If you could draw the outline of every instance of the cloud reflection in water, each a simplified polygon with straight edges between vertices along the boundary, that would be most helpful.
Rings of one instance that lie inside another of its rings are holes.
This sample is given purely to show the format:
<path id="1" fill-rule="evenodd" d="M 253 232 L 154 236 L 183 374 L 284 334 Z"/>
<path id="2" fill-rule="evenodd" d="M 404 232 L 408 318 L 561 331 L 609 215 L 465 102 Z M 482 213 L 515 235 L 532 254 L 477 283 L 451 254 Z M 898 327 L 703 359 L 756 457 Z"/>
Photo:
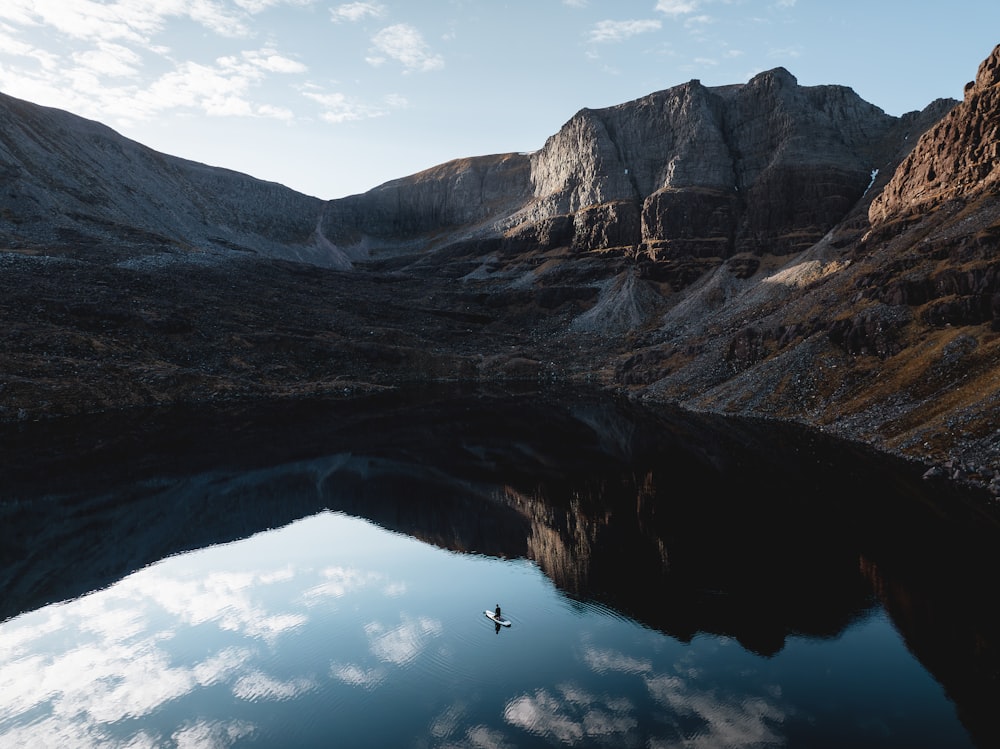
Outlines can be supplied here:
<path id="1" fill-rule="evenodd" d="M 77 601 L 47 607 L 0 624 L 0 745 L 67 749 L 173 747 L 227 749 L 250 738 L 270 747 L 268 737 L 280 737 L 288 745 L 320 745 L 332 735 L 346 745 L 368 744 L 501 749 L 541 741 L 569 746 L 662 747 L 753 749 L 782 745 L 818 715 L 833 727 L 840 717 L 823 714 L 829 694 L 804 682 L 794 651 L 764 658 L 724 636 L 700 635 L 685 643 L 591 602 L 567 599 L 535 564 L 446 551 L 346 516 L 321 514 L 243 541 L 165 560 Z M 844 662 L 843 654 L 877 652 L 882 663 L 910 657 L 884 620 L 862 621 L 849 637 L 809 645 L 808 658 Z M 498 600 L 516 621 L 498 638 L 482 611 Z M 843 649 L 860 638 L 862 650 Z M 880 702 L 871 713 L 886 714 Z"/>
<path id="2" fill-rule="evenodd" d="M 738 749 L 784 745 L 784 739 L 771 727 L 782 723 L 786 714 L 778 701 L 758 694 L 726 693 L 698 684 L 697 669 L 688 664 L 684 666 L 685 676 L 656 672 L 651 661 L 612 650 L 586 647 L 583 654 L 583 662 L 599 674 L 617 673 L 637 676 L 644 684 L 649 695 L 661 709 L 657 717 L 658 729 L 652 739 L 640 731 L 641 708 L 629 697 L 606 693 L 595 695 L 573 683 L 560 684 L 556 689 L 541 689 L 512 699 L 504 708 L 504 718 L 509 724 L 566 745 L 635 746 L 712 748 L 722 746 Z M 675 670 L 680 671 L 681 665 L 676 663 Z"/>
<path id="3" fill-rule="evenodd" d="M 406 584 L 388 579 L 384 574 L 341 566 L 277 563 L 272 566 L 266 556 L 258 570 L 245 568 L 237 544 L 170 558 L 129 576 L 110 587 L 66 603 L 51 605 L 0 624 L 0 745 L 81 749 L 85 747 L 154 747 L 165 746 L 224 748 L 258 730 L 250 721 L 192 719 L 179 726 L 160 725 L 156 715 L 166 706 L 199 692 L 222 686 L 235 700 L 247 702 L 290 701 L 321 688 L 315 676 L 303 675 L 280 678 L 263 667 L 283 639 L 303 630 L 322 599 L 335 600 L 377 583 L 386 586 L 383 595 L 400 595 Z M 393 628 L 371 630 L 371 651 L 382 660 L 400 664 L 414 657 L 427 637 L 440 632 L 441 624 L 419 617 Z M 343 682 L 363 685 L 383 678 L 371 670 L 345 668 L 337 674 Z M 125 728 L 138 719 L 142 728 Z"/>

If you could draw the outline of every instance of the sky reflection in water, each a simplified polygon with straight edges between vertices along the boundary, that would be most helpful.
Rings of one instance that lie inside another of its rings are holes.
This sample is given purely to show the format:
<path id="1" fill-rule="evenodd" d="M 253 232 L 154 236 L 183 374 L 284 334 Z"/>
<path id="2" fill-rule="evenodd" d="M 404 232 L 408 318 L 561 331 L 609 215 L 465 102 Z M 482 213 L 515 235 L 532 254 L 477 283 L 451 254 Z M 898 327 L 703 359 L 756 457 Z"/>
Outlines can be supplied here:
<path id="1" fill-rule="evenodd" d="M 793 638 L 772 658 L 751 653 L 729 638 L 699 634 L 686 644 L 595 604 L 570 600 L 531 562 L 449 552 L 341 513 L 323 512 L 277 530 L 162 560 L 101 591 L 16 617 L 0 625 L 0 745 L 40 747 L 159 747 L 310 746 L 519 747 L 524 746 L 707 747 L 834 746 L 971 746 L 940 688 L 913 658 L 879 608 L 833 640 Z M 482 612 L 498 603 L 514 626 L 498 631 Z"/>

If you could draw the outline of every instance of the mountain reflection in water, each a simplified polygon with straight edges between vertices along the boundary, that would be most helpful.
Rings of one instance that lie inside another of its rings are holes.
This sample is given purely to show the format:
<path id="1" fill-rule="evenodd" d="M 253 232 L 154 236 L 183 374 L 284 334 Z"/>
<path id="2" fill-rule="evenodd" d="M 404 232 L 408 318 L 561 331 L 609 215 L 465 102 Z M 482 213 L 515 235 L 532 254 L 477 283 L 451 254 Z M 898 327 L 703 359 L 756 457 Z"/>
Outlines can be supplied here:
<path id="1" fill-rule="evenodd" d="M 181 551 L 228 542 L 326 510 L 347 513 L 451 551 L 530 560 L 568 597 L 588 606 L 598 604 L 685 643 L 703 632 L 733 638 L 749 652 L 770 657 L 783 651 L 790 637 L 834 638 L 881 605 L 924 668 L 942 684 L 977 747 L 1000 745 L 992 713 L 1000 695 L 1000 622 L 990 601 L 997 584 L 996 525 L 976 510 L 978 498 L 920 481 L 919 468 L 802 430 L 773 424 L 698 416 L 669 409 L 647 410 L 623 400 L 591 391 L 509 393 L 426 389 L 342 402 L 302 402 L 97 418 L 74 423 L 18 425 L 0 433 L 4 462 L 0 476 L 0 620 L 106 586 L 135 570 Z"/>

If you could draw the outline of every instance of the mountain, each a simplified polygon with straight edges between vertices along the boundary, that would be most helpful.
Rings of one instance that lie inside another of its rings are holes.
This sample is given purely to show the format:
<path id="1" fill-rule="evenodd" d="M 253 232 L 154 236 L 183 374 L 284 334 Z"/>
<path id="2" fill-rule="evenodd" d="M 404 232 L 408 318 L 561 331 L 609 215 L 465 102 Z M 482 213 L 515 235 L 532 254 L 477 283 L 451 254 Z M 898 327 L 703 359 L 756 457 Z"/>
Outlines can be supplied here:
<path id="1" fill-rule="evenodd" d="M 355 196 L 329 202 L 324 209 L 323 230 L 345 253 L 362 260 L 422 248 L 425 252 L 463 242 L 490 243 L 503 252 L 513 248 L 543 250 L 566 246 L 581 252 L 619 248 L 643 254 L 659 265 L 680 258 L 727 258 L 743 253 L 785 255 L 808 248 L 844 217 L 867 190 L 874 172 L 895 166 L 908 149 L 907 136 L 925 129 L 956 102 L 937 101 L 923 113 L 894 118 L 840 86 L 801 87 L 789 72 L 780 68 L 758 75 L 745 85 L 708 88 L 695 81 L 611 108 L 580 111 L 537 152 L 458 160 Z"/>
<path id="2" fill-rule="evenodd" d="M 124 245 L 131 254 L 145 246 L 155 251 L 235 251 L 333 266 L 344 264 L 315 231 L 322 202 L 277 184 L 254 179 L 249 176 L 162 154 L 121 136 L 106 126 L 55 109 L 38 106 L 0 94 L 0 178 L 5 188 L 0 196 L 0 240 L 6 248 L 90 247 L 99 252 L 111 245 Z"/>
<path id="3" fill-rule="evenodd" d="M 237 173 L 158 154 L 94 122 L 6 97 L 0 98 L 0 242 L 5 293 L 0 301 L 0 419 L 18 421 L 137 405 L 311 394 L 345 395 L 427 380 L 595 382 L 652 403 L 671 402 L 695 410 L 795 421 L 916 460 L 1000 495 L 1000 321 L 998 159 L 1000 151 L 1000 45 L 983 62 L 961 101 L 939 100 L 897 119 L 842 86 L 803 86 L 781 67 L 734 86 L 706 87 L 697 80 L 613 107 L 578 112 L 536 152 L 461 158 L 356 195 L 325 202 Z"/>

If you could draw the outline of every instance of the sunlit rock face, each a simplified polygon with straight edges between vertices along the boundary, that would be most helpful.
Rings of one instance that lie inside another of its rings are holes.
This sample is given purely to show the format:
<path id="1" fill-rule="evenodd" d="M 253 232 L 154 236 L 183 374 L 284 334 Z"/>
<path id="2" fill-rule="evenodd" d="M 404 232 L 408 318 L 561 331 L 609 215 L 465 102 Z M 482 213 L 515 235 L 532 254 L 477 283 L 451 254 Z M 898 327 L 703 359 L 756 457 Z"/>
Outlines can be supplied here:
<path id="1" fill-rule="evenodd" d="M 868 214 L 873 225 L 926 211 L 948 200 L 963 198 L 988 190 L 994 190 L 1000 179 L 1000 120 L 996 114 L 1000 109 L 1000 46 L 980 64 L 976 78 L 966 86 L 964 99 L 923 135 L 881 193 L 873 201 Z"/>

